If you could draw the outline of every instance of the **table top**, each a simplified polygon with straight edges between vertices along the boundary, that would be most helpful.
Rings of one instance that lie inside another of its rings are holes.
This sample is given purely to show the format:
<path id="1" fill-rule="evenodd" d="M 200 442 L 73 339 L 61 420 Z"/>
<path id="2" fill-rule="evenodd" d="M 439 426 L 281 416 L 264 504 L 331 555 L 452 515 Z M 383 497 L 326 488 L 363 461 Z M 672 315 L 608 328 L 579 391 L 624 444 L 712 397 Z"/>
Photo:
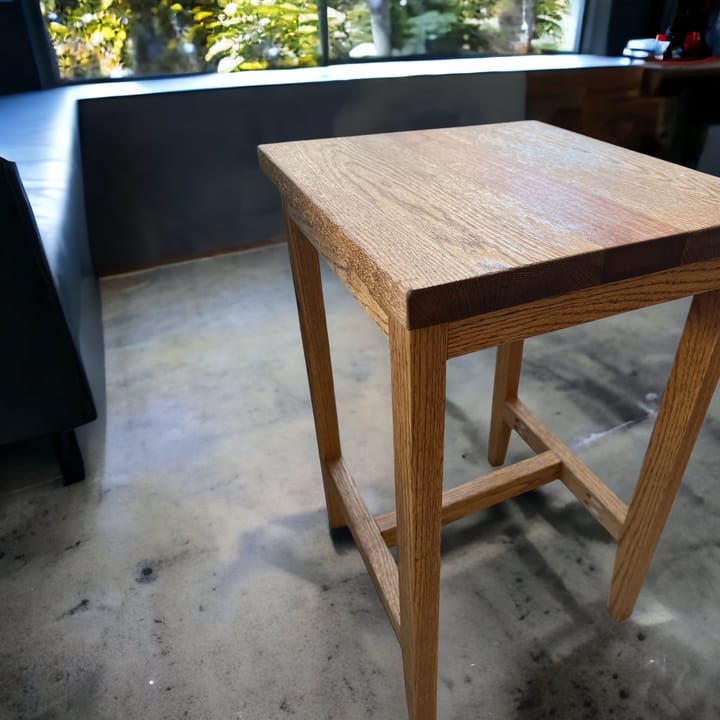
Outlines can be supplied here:
<path id="1" fill-rule="evenodd" d="M 720 179 L 534 121 L 303 141 L 259 146 L 262 169 L 278 187 L 292 216 L 334 268 L 343 268 L 342 277 L 351 290 L 369 293 L 372 300 L 410 329 L 447 322 L 720 256 Z"/>

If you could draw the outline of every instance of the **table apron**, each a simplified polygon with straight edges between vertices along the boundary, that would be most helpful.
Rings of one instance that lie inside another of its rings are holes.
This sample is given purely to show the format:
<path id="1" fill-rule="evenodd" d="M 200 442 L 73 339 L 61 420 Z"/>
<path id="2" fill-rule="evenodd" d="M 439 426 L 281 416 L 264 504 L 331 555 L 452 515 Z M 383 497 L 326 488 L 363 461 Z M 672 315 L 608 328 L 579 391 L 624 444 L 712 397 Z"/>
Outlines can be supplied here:
<path id="1" fill-rule="evenodd" d="M 377 292 L 367 286 L 354 270 L 352 260 L 341 255 L 331 242 L 324 242 L 319 239 L 320 234 L 315 230 L 304 216 L 292 205 L 286 202 L 285 206 L 286 221 L 294 223 L 303 236 L 312 244 L 336 275 L 387 337 L 389 332 L 388 312 L 383 308 L 388 299 L 380 299 Z"/>
<path id="2" fill-rule="evenodd" d="M 501 345 L 653 305 L 720 289 L 720 258 L 680 266 L 659 272 L 584 289 L 447 323 L 448 335 L 448 358 L 456 357 L 490 347 Z M 316 249 L 340 280 L 387 337 L 390 308 L 402 301 L 397 298 L 387 298 L 380 287 L 370 287 L 354 272 L 352 259 L 342 257 L 294 206 L 285 203 L 286 217 Z M 396 314 L 402 318 L 406 313 L 395 307 Z"/>
<path id="3" fill-rule="evenodd" d="M 448 357 L 455 357 L 486 348 L 501 345 L 653 305 L 720 289 L 720 258 L 682 266 L 652 274 L 595 287 L 493 312 L 459 321 L 448 323 Z"/>

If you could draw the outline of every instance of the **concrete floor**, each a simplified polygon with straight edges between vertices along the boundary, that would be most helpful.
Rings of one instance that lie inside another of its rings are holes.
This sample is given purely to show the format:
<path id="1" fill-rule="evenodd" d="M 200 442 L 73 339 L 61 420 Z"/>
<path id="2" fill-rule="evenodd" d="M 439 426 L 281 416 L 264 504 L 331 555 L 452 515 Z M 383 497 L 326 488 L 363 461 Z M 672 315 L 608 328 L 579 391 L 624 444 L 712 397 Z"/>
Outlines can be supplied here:
<path id="1" fill-rule="evenodd" d="M 102 281 L 107 355 L 107 424 L 97 427 L 87 482 L 63 489 L 48 456 L 29 464 L 10 452 L 0 465 L 0 718 L 276 720 L 288 717 L 311 720 L 401 719 L 406 716 L 399 649 L 358 553 L 351 544 L 333 545 L 326 530 L 318 464 L 286 249 L 281 245 Z M 614 546 L 567 491 L 555 484 L 445 528 L 440 641 L 439 719 L 444 720 L 720 718 L 720 544 L 716 530 L 720 504 L 720 406 L 714 400 L 634 618 L 617 626 L 605 610 Z M 680 301 L 527 342 L 522 396 L 625 500 L 629 498 L 688 304 Z M 385 339 L 337 281 L 325 274 L 338 400 L 346 453 L 373 512 L 389 509 L 393 501 L 388 356 Z M 448 486 L 483 473 L 494 354 L 486 351 L 448 363 L 446 476 Z M 512 440 L 511 461 L 528 455 L 520 440 Z"/>

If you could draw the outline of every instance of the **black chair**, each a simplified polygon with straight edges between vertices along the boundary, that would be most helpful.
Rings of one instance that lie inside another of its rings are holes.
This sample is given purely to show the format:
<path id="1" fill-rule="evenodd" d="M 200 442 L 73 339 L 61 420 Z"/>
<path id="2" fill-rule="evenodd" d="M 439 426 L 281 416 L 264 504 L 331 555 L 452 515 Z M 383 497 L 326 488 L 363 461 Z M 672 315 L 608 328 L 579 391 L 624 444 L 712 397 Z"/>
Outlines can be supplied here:
<path id="1" fill-rule="evenodd" d="M 47 434 L 52 436 L 55 450 L 66 484 L 84 479 L 84 466 L 74 429 L 96 418 L 97 413 L 84 365 L 69 326 L 32 212 L 15 164 L 0 157 L 0 347 L 0 445 Z"/>

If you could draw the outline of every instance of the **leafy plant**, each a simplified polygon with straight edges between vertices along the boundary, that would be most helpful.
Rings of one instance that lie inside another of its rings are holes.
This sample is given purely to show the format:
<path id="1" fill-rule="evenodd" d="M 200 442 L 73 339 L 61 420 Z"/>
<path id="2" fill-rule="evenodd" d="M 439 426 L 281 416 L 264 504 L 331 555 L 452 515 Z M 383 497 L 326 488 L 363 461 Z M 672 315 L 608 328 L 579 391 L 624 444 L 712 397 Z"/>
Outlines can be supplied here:
<path id="1" fill-rule="evenodd" d="M 63 78 L 106 77 L 208 71 L 231 72 L 248 69 L 317 65 L 320 49 L 318 7 L 313 0 L 40 0 Z M 521 17 L 529 16 L 529 37 L 541 38 L 543 47 L 556 47 L 562 35 L 562 19 L 568 11 L 569 0 L 523 0 L 507 0 L 372 0 L 375 14 L 384 14 L 392 54 L 501 54 L 516 51 Z M 341 60 L 366 47 L 372 55 L 371 13 L 368 0 L 335 0 L 327 10 L 330 57 Z"/>
<path id="2" fill-rule="evenodd" d="M 125 0 L 79 0 L 69 5 L 60 0 L 41 0 L 41 6 L 58 59 L 61 76 L 82 78 L 97 76 L 114 76 L 123 74 L 129 60 L 127 42 L 131 11 Z"/>
<path id="3" fill-rule="evenodd" d="M 536 13 L 536 29 L 535 34 L 537 38 L 547 38 L 553 45 L 557 46 L 562 38 L 562 23 L 563 17 L 569 12 L 569 0 L 537 0 Z"/>
<path id="4" fill-rule="evenodd" d="M 193 18 L 197 28 L 202 29 L 207 47 L 204 58 L 207 63 L 217 61 L 217 69 L 221 72 L 272 67 L 303 66 L 316 64 L 319 51 L 319 31 L 318 8 L 314 3 L 303 0 L 297 3 L 268 0 L 219 0 L 213 8 L 197 7 L 193 9 Z"/>

